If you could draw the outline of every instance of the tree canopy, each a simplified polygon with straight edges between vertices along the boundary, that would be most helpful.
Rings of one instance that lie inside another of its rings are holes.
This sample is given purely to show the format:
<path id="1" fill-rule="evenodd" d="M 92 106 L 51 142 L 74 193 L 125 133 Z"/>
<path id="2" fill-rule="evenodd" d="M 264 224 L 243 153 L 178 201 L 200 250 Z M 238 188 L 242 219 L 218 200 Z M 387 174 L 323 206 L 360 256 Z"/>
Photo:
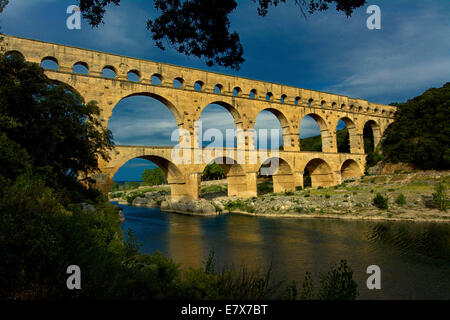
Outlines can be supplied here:
<path id="1" fill-rule="evenodd" d="M 239 70 L 240 66 L 245 60 L 243 56 L 244 52 L 238 32 L 230 32 L 230 25 L 229 16 L 236 8 L 238 4 L 236 0 L 154 0 L 155 9 L 161 14 L 156 18 L 147 22 L 147 28 L 151 33 L 157 47 L 164 51 L 166 42 L 180 53 L 205 59 L 208 66 L 217 65 Z M 366 0 L 294 0 L 301 14 L 305 16 L 305 12 L 311 14 L 315 12 L 328 10 L 330 5 L 335 5 L 337 11 L 344 12 L 348 18 L 354 10 L 366 4 Z M 121 0 L 79 0 L 80 9 L 91 26 L 95 27 L 103 23 L 107 5 L 111 4 L 119 6 Z M 271 7 L 275 7 L 287 1 L 285 0 L 253 0 L 257 5 L 257 14 L 263 17 L 267 15 Z"/>
<path id="2" fill-rule="evenodd" d="M 152 169 L 145 169 L 142 175 L 142 179 L 145 185 L 160 185 L 164 183 L 166 183 L 167 180 L 164 173 L 162 169 L 158 167 L 156 167 Z"/>
<path id="3" fill-rule="evenodd" d="M 386 160 L 395 163 L 401 162 L 412 163 L 423 169 L 450 169 L 450 81 L 440 88 L 431 88 L 421 95 L 409 100 L 405 103 L 398 104 L 394 121 L 385 131 L 382 143 L 382 150 Z"/>
<path id="4" fill-rule="evenodd" d="M 64 84 L 56 83 L 46 77 L 43 70 L 39 65 L 25 61 L 18 55 L 0 56 L 0 134 L 2 146 L 0 156 L 1 166 L 0 175 L 13 180 L 21 170 L 30 165 L 34 173 L 44 176 L 48 186 L 58 189 L 62 188 L 79 187 L 79 180 L 84 178 L 98 171 L 98 164 L 99 158 L 108 159 L 108 151 L 112 148 L 111 135 L 110 131 L 102 126 L 98 119 L 99 109 L 94 102 L 85 103 L 82 97 L 70 87 Z M 16 161 L 20 154 L 20 161 Z M 11 168 L 17 168 L 11 172 Z"/>

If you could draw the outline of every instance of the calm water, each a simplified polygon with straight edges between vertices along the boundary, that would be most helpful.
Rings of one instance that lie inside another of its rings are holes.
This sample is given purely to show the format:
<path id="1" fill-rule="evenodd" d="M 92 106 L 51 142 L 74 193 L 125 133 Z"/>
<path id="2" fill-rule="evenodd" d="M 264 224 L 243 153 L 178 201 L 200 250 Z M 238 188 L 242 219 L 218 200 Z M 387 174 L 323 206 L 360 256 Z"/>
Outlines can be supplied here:
<path id="1" fill-rule="evenodd" d="M 303 280 L 306 271 L 311 271 L 317 285 L 319 273 L 328 271 L 331 266 L 345 258 L 352 269 L 359 288 L 360 298 L 365 299 L 450 299 L 450 224 L 391 222 L 346 221 L 319 219 L 279 219 L 230 215 L 224 215 L 216 217 L 196 217 L 162 212 L 158 209 L 142 208 L 121 205 L 126 219 L 122 230 L 131 229 L 136 237 L 143 243 L 142 251 L 148 254 L 158 250 L 175 260 L 187 266 L 200 267 L 211 249 L 215 250 L 218 265 L 245 265 L 253 269 L 264 268 L 271 262 L 277 278 L 288 280 Z M 382 290 L 368 290 L 366 286 L 366 267 L 373 264 L 380 266 Z"/>

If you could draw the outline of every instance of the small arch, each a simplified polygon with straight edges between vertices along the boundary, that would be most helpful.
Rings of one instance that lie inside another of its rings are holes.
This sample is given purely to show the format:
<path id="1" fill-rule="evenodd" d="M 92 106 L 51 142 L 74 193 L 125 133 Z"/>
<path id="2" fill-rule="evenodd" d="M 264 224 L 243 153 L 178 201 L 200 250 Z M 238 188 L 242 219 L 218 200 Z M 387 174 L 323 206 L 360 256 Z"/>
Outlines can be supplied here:
<path id="1" fill-rule="evenodd" d="M 362 112 L 363 109 L 362 106 L 359 106 L 357 109 L 358 112 Z"/>
<path id="2" fill-rule="evenodd" d="M 151 84 L 154 85 L 162 85 L 162 83 L 163 77 L 159 74 L 156 73 L 151 76 Z"/>
<path id="3" fill-rule="evenodd" d="M 323 100 L 321 102 L 321 108 L 325 108 L 326 106 L 326 102 L 327 101 Z"/>
<path id="4" fill-rule="evenodd" d="M 88 74 L 89 72 L 89 68 L 87 63 L 82 61 L 75 63 L 73 66 L 73 73 L 84 74 Z"/>
<path id="5" fill-rule="evenodd" d="M 280 99 L 280 101 L 281 103 L 285 103 L 287 99 L 287 95 L 283 94 Z"/>
<path id="6" fill-rule="evenodd" d="M 345 104 L 341 104 L 340 109 L 342 110 L 346 110 L 346 105 Z"/>
<path id="7" fill-rule="evenodd" d="M 311 107 L 314 100 L 315 99 L 310 98 L 308 101 L 307 105 L 309 106 L 307 107 Z"/>
<path id="8" fill-rule="evenodd" d="M 200 81 L 196 81 L 194 84 L 194 90 L 197 91 L 202 91 L 203 89 L 204 84 L 203 82 L 199 80 Z"/>
<path id="9" fill-rule="evenodd" d="M 236 87 L 233 89 L 233 96 L 240 96 L 242 90 L 240 89 L 242 88 Z"/>
<path id="10" fill-rule="evenodd" d="M 270 92 L 269 91 L 266 95 L 266 101 L 271 101 L 273 96 L 274 95 Z"/>
<path id="11" fill-rule="evenodd" d="M 350 105 L 349 109 L 350 111 L 354 111 L 355 109 L 354 105 L 352 105 L 354 104 Z"/>
<path id="12" fill-rule="evenodd" d="M 334 101 L 331 106 L 332 109 L 336 109 L 337 105 L 336 101 L 335 103 Z"/>
<path id="13" fill-rule="evenodd" d="M 176 88 L 182 89 L 183 87 L 184 80 L 182 78 L 178 77 L 173 80 L 173 87 Z"/>
<path id="14" fill-rule="evenodd" d="M 130 70 L 127 74 L 127 80 L 129 81 L 136 82 L 140 82 L 140 80 L 141 76 L 139 71 L 137 70 Z"/>
<path id="15" fill-rule="evenodd" d="M 342 165 L 340 170 L 342 179 L 343 180 L 358 177 L 363 175 L 362 171 L 360 167 L 355 160 L 351 159 L 345 160 Z"/>
<path id="16" fill-rule="evenodd" d="M 331 168 L 328 163 L 324 159 L 316 158 L 309 161 L 306 165 L 304 171 L 309 174 L 310 180 L 310 187 L 316 188 L 321 186 L 325 187 L 335 185 L 335 180 Z M 304 174 L 304 188 L 308 187 L 308 176 Z"/>
<path id="17" fill-rule="evenodd" d="M 223 93 L 222 92 L 223 86 L 220 84 L 216 84 L 214 88 L 214 93 L 219 94 Z"/>
<path id="18" fill-rule="evenodd" d="M 116 69 L 112 66 L 108 65 L 109 66 L 105 66 L 102 70 L 102 77 L 106 78 L 115 79 L 116 79 L 116 75 L 117 73 Z"/>
<path id="19" fill-rule="evenodd" d="M 57 59 L 53 57 L 49 56 L 47 56 L 41 60 L 41 67 L 48 70 L 59 70 L 59 64 Z"/>
<path id="20" fill-rule="evenodd" d="M 257 95 L 257 93 L 256 89 L 251 89 L 253 90 L 250 90 L 249 96 L 251 99 L 255 99 Z"/>
<path id="21" fill-rule="evenodd" d="M 299 105 L 299 103 L 301 99 L 298 95 L 294 100 L 294 104 L 297 105 Z"/>
<path id="22" fill-rule="evenodd" d="M 12 51 L 8 51 L 4 54 L 6 58 L 8 58 L 12 56 L 20 57 L 23 60 L 25 60 L 25 58 L 23 54 L 19 51 L 15 50 L 10 50 Z"/>
<path id="23" fill-rule="evenodd" d="M 320 116 L 314 113 L 309 113 L 303 117 L 300 123 L 299 129 L 300 143 L 300 151 L 312 151 L 323 152 L 325 146 L 325 148 L 331 145 L 331 139 L 326 121 Z M 312 118 L 315 122 L 315 128 L 309 129 L 315 131 L 320 131 L 320 140 L 317 142 L 315 136 L 309 136 L 309 143 L 306 139 L 306 141 L 302 138 L 300 138 L 304 136 L 305 125 L 311 120 L 305 120 L 308 118 Z M 313 139 L 313 141 L 310 140 Z M 308 144 L 305 143 L 308 142 Z"/>

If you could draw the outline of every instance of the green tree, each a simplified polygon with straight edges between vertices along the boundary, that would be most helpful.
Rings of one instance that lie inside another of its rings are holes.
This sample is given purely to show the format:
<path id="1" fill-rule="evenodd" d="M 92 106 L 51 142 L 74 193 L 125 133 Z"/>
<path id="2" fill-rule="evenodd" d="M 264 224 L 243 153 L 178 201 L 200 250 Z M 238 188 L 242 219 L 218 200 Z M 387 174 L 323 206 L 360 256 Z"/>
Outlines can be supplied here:
<path id="1" fill-rule="evenodd" d="M 145 169 L 142 175 L 142 179 L 145 185 L 160 185 L 166 183 L 166 178 L 164 172 L 161 168 L 157 167 L 156 167 L 152 169 Z"/>
<path id="2" fill-rule="evenodd" d="M 225 174 L 221 166 L 214 162 L 209 164 L 205 167 L 205 168 L 203 172 L 202 179 L 205 180 L 216 180 L 225 178 Z"/>
<path id="3" fill-rule="evenodd" d="M 47 185 L 57 189 L 65 189 L 71 191 L 83 189 L 79 180 L 90 181 L 88 177 L 93 173 L 98 172 L 98 165 L 99 157 L 108 161 L 108 154 L 113 145 L 110 131 L 102 126 L 98 119 L 99 109 L 95 103 L 91 102 L 86 104 L 80 95 L 65 84 L 57 84 L 47 78 L 39 65 L 25 61 L 20 57 L 13 55 L 8 56 L 0 55 L 0 134 L 4 134 L 10 141 L 12 147 L 14 142 L 17 147 L 27 151 L 35 173 L 45 176 Z"/>
<path id="4" fill-rule="evenodd" d="M 431 88 L 421 95 L 410 100 L 405 103 L 399 104 L 394 121 L 386 130 L 382 142 L 382 151 L 387 161 L 395 163 L 402 162 L 415 164 L 423 169 L 450 169 L 450 163 L 450 81 L 440 88 Z"/>
<path id="5" fill-rule="evenodd" d="M 161 14 L 154 19 L 147 21 L 147 28 L 151 33 L 157 47 L 163 50 L 165 49 L 163 42 L 167 42 L 172 47 L 180 53 L 206 59 L 207 66 L 218 65 L 228 67 L 237 70 L 245 60 L 243 56 L 244 51 L 238 32 L 230 32 L 230 25 L 229 16 L 236 8 L 238 4 L 236 0 L 154 0 L 155 9 Z M 300 13 L 305 15 L 306 10 L 310 15 L 317 11 L 324 11 L 329 9 L 329 5 L 335 5 L 337 11 L 344 12 L 348 18 L 355 9 L 362 6 L 367 2 L 364 0 L 294 0 Z M 80 8 L 84 16 L 93 27 L 102 23 L 107 6 L 111 4 L 120 5 L 120 0 L 79 0 Z M 275 7 L 287 1 L 285 0 L 253 0 L 257 5 L 257 14 L 263 17 L 267 15 L 270 7 Z"/>

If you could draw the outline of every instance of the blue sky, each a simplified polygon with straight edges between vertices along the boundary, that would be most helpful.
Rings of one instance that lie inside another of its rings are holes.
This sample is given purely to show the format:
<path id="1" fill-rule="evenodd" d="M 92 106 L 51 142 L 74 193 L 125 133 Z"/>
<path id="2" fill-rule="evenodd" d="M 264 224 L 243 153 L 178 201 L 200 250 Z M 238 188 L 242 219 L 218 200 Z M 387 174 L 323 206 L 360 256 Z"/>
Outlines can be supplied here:
<path id="1" fill-rule="evenodd" d="M 430 87 L 439 87 L 450 80 L 450 0 L 401 0 L 369 1 L 366 7 L 358 9 L 350 19 L 333 9 L 304 18 L 294 4 L 282 4 L 270 10 L 266 18 L 258 17 L 254 1 L 239 1 L 238 8 L 231 14 L 231 30 L 239 31 L 246 61 L 238 72 L 219 67 L 208 68 L 200 59 L 181 55 L 170 49 L 163 51 L 156 48 L 146 27 L 146 21 L 157 15 L 151 1 L 131 0 L 122 0 L 120 7 L 109 7 L 104 24 L 94 30 L 83 20 L 81 30 L 67 30 L 66 25 L 66 7 L 77 2 L 73 0 L 10 0 L 10 4 L 0 16 L 0 26 L 5 34 L 47 41 L 219 72 L 272 82 L 347 95 L 379 103 L 401 102 L 418 95 Z M 170 135 L 176 127 L 172 116 L 165 106 L 149 98 L 135 97 L 120 102 L 114 111 L 109 127 L 112 131 L 117 144 L 128 144 L 171 145 Z M 203 127 L 234 128 L 232 117 L 218 106 L 208 106 L 202 114 Z M 128 163 L 116 175 L 116 180 L 138 180 L 142 171 L 149 164 L 136 160 Z M 366 8 L 374 3 L 381 8 L 381 30 L 370 30 L 366 28 Z M 271 113 L 265 113 L 258 116 L 256 128 L 279 128 L 279 123 Z M 304 119 L 300 131 L 300 136 L 305 137 L 318 134 L 317 127 L 312 119 Z"/>

